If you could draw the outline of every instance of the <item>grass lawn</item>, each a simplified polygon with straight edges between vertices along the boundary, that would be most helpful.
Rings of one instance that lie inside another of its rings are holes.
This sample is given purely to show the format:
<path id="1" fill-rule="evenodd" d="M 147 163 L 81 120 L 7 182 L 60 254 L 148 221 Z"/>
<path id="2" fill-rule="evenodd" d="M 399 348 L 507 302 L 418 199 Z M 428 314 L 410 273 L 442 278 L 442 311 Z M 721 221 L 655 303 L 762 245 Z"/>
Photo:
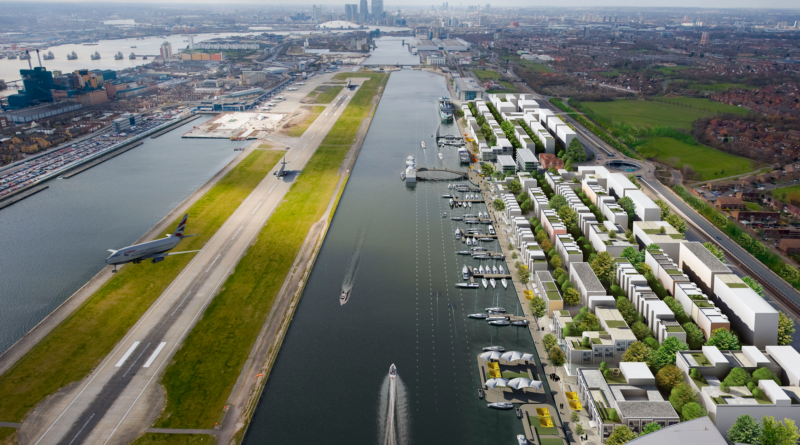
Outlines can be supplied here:
<path id="1" fill-rule="evenodd" d="M 321 104 L 329 104 L 342 90 L 345 86 L 326 86 L 322 87 L 318 87 L 317 89 L 322 88 L 325 90 L 319 94 L 315 102 Z"/>
<path id="2" fill-rule="evenodd" d="M 559 435 L 558 428 L 554 426 L 555 427 L 544 427 L 540 426 L 538 417 L 529 417 L 529 422 L 535 429 L 539 435 L 550 435 L 557 436 Z"/>
<path id="3" fill-rule="evenodd" d="M 526 372 L 515 372 L 507 371 L 501 373 L 503 378 L 509 379 L 520 378 L 529 378 L 529 374 Z"/>
<path id="4" fill-rule="evenodd" d="M 677 98 L 665 98 L 666 101 L 672 103 L 689 106 L 693 109 L 703 111 L 708 114 L 725 113 L 730 113 L 742 115 L 746 115 L 751 112 L 747 109 L 722 103 L 713 101 L 709 99 L 686 97 L 681 97 Z"/>
<path id="5" fill-rule="evenodd" d="M 795 200 L 800 201 L 800 184 L 790 186 L 778 188 L 768 192 L 773 196 L 786 202 L 787 201 Z M 786 195 L 784 198 L 784 194 Z"/>
<path id="6" fill-rule="evenodd" d="M 736 88 L 739 89 L 752 89 L 755 87 L 749 87 L 744 84 L 736 83 L 722 83 L 702 84 L 694 82 L 689 85 L 689 89 L 704 91 L 725 91 Z"/>
<path id="7" fill-rule="evenodd" d="M 761 211 L 764 209 L 760 205 L 754 202 L 746 202 L 744 203 L 747 209 L 753 211 Z"/>
<path id="8" fill-rule="evenodd" d="M 16 428 L 6 427 L 0 427 L 0 441 L 2 441 L 6 439 L 17 431 L 17 429 Z"/>
<path id="9" fill-rule="evenodd" d="M 317 118 L 326 107 L 324 106 L 313 106 L 310 111 L 301 122 L 299 122 L 286 129 L 285 134 L 292 137 L 301 137 L 308 128 Z"/>
<path id="10" fill-rule="evenodd" d="M 519 63 L 518 64 L 528 69 L 541 73 L 549 73 L 555 71 L 546 64 L 538 63 L 531 61 L 521 59 L 515 62 Z"/>
<path id="11" fill-rule="evenodd" d="M 273 148 L 273 145 L 269 144 L 261 144 L 257 147 L 260 149 L 269 149 Z"/>
<path id="12" fill-rule="evenodd" d="M 492 70 L 472 69 L 472 71 L 481 83 L 482 82 L 491 81 L 501 79 L 501 75 L 497 72 Z"/>
<path id="13" fill-rule="evenodd" d="M 540 438 L 540 445 L 563 445 L 564 441 L 560 438 Z"/>
<path id="14" fill-rule="evenodd" d="M 618 376 L 614 377 L 612 373 L 608 378 L 604 376 L 608 384 L 627 384 L 627 382 L 621 372 L 620 371 Z"/>
<path id="15" fill-rule="evenodd" d="M 721 103 L 713 102 L 707 99 L 683 98 L 664 99 L 670 103 L 640 100 L 619 100 L 607 102 L 585 102 L 581 103 L 591 111 L 600 116 L 606 117 L 616 124 L 625 124 L 637 126 L 669 126 L 676 129 L 690 130 L 693 121 L 720 112 L 743 114 L 747 114 L 747 110 Z M 682 106 L 687 104 L 690 108 Z"/>
<path id="16" fill-rule="evenodd" d="M 341 73 L 348 77 L 372 77 L 357 92 L 278 207 L 227 281 L 219 294 L 215 297 L 166 370 L 161 382 L 168 394 L 165 410 L 155 424 L 160 428 L 212 428 L 222 415 L 222 409 L 239 375 L 259 332 L 290 269 L 312 225 L 320 219 L 334 194 L 339 180 L 338 171 L 355 138 L 359 125 L 369 116 L 373 98 L 379 86 L 384 85 L 389 75 L 376 73 Z"/>
<path id="17" fill-rule="evenodd" d="M 173 434 L 151 433 L 145 433 L 133 442 L 130 445 L 215 445 L 217 441 L 215 436 L 211 435 L 189 434 Z"/>
<path id="18" fill-rule="evenodd" d="M 671 66 L 667 67 L 660 67 L 656 69 L 666 75 L 676 75 L 680 73 L 680 71 L 692 68 L 693 67 L 687 66 Z"/>
<path id="19" fill-rule="evenodd" d="M 0 378 L 0 421 L 20 422 L 31 409 L 44 398 L 66 385 L 84 378 L 112 351 L 114 347 L 193 258 L 193 254 L 173 256 L 155 266 L 147 261 L 137 265 L 129 264 L 106 283 L 79 308 L 36 345 Z M 187 232 L 198 236 L 187 239 L 180 244 L 180 250 L 197 250 L 202 248 L 241 203 L 274 166 L 284 153 L 277 151 L 254 150 L 189 209 Z M 177 220 L 157 238 L 173 232 L 177 224 Z"/>
<path id="20" fill-rule="evenodd" d="M 653 158 L 658 161 L 679 169 L 686 165 L 691 165 L 695 172 L 699 173 L 703 180 L 708 180 L 743 174 L 761 167 L 753 161 L 745 158 L 735 156 L 700 144 L 694 145 L 689 145 L 672 138 L 662 137 L 649 137 L 647 143 L 637 147 L 637 151 L 646 158 Z"/>

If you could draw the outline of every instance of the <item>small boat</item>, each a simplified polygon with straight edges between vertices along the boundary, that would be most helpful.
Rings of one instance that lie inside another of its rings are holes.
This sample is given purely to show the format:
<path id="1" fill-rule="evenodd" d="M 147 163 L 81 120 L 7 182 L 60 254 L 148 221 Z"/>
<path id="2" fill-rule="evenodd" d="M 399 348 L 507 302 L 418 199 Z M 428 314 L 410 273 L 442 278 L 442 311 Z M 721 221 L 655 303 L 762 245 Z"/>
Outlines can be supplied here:
<path id="1" fill-rule="evenodd" d="M 455 230 L 455 238 L 461 238 L 461 230 L 457 228 Z"/>
<path id="2" fill-rule="evenodd" d="M 401 180 L 405 180 L 406 179 L 406 175 L 405 171 L 401 171 L 400 174 Z"/>
<path id="3" fill-rule="evenodd" d="M 137 48 L 137 46 L 131 46 L 131 48 Z"/>
<path id="4" fill-rule="evenodd" d="M 470 314 L 469 313 L 468 318 L 479 319 L 485 319 L 489 316 L 487 314 L 481 313 L 477 313 L 475 314 Z"/>
<path id="5" fill-rule="evenodd" d="M 453 188 L 453 184 L 449 183 L 448 185 L 448 189 L 452 189 Z"/>
<path id="6" fill-rule="evenodd" d="M 497 320 L 495 321 L 490 321 L 489 324 L 496 326 L 507 326 L 510 324 L 508 320 Z"/>
<path id="7" fill-rule="evenodd" d="M 477 252 L 482 251 L 484 252 L 488 250 L 487 248 L 483 247 L 475 247 L 471 249 Z"/>
<path id="8" fill-rule="evenodd" d="M 422 141 L 421 144 L 421 148 L 424 149 L 426 148 L 426 145 L 424 141 Z"/>
<path id="9" fill-rule="evenodd" d="M 491 257 L 487 254 L 473 254 L 473 259 L 491 259 Z"/>
<path id="10" fill-rule="evenodd" d="M 342 290 L 341 294 L 340 295 L 340 305 L 344 305 L 349 299 L 349 297 L 351 290 Z"/>
<path id="11" fill-rule="evenodd" d="M 519 320 L 511 322 L 511 325 L 516 326 L 527 326 L 529 325 L 529 321 L 525 319 L 523 320 Z"/>
<path id="12" fill-rule="evenodd" d="M 496 288 L 496 280 L 494 278 L 490 278 L 489 282 L 490 284 L 493 288 L 493 289 Z"/>
<path id="13" fill-rule="evenodd" d="M 466 240 L 466 244 L 469 246 L 473 245 L 472 244 L 470 238 L 467 238 Z"/>
<path id="14" fill-rule="evenodd" d="M 484 393 L 483 389 L 479 389 L 478 392 L 479 398 L 482 399 L 484 398 Z"/>
<path id="15" fill-rule="evenodd" d="M 517 435 L 518 445 L 529 445 L 528 441 L 527 440 L 524 435 Z M 517 408 L 518 412 L 518 417 L 522 418 L 522 414 L 521 409 Z"/>
<path id="16" fill-rule="evenodd" d="M 470 255 L 473 253 L 469 251 L 457 251 L 456 253 L 460 255 Z"/>
<path id="17" fill-rule="evenodd" d="M 453 195 L 445 194 L 441 196 L 443 197 L 441 198 L 453 198 Z"/>
<path id="18" fill-rule="evenodd" d="M 450 220 L 457 221 L 463 221 L 464 218 L 462 217 L 454 216 L 450 218 L 452 219 Z"/>
<path id="19" fill-rule="evenodd" d="M 498 270 L 500 274 L 505 274 L 505 271 L 502 265 L 500 265 L 499 267 L 498 265 Z"/>
<path id="20" fill-rule="evenodd" d="M 484 288 L 488 288 L 488 281 L 484 278 L 483 280 L 482 278 L 482 283 Z"/>
<path id="21" fill-rule="evenodd" d="M 517 407 L 516 410 L 516 414 L 518 418 L 522 418 L 523 417 L 523 413 L 520 407 Z M 524 436 L 520 435 L 518 435 L 518 441 L 520 437 L 522 437 L 524 441 Z"/>
<path id="22" fill-rule="evenodd" d="M 483 347 L 483 351 L 493 351 L 504 352 L 505 350 L 505 348 L 501 346 L 491 346 L 487 347 Z"/>
<path id="23" fill-rule="evenodd" d="M 498 321 L 507 320 L 505 316 L 499 316 L 495 314 L 489 314 L 486 319 L 486 320 L 490 322 L 493 321 Z"/>
<path id="24" fill-rule="evenodd" d="M 397 375 L 397 370 L 395 365 L 393 364 L 390 366 L 389 375 L 392 378 L 390 379 L 395 379 Z"/>
<path id="25" fill-rule="evenodd" d="M 456 283 L 456 285 L 455 286 L 459 288 L 479 288 L 479 284 L 477 283 Z"/>
<path id="26" fill-rule="evenodd" d="M 492 268 L 492 273 L 497 275 L 498 271 L 497 267 L 493 265 Z"/>
<path id="27" fill-rule="evenodd" d="M 500 409 L 506 410 L 514 408 L 514 405 L 510 402 L 496 402 L 494 403 L 489 403 L 488 406 L 489 408 Z"/>
<path id="28" fill-rule="evenodd" d="M 496 312 L 505 313 L 506 311 L 506 309 L 501 307 L 490 307 L 484 309 L 488 312 Z"/>
<path id="29" fill-rule="evenodd" d="M 484 274 L 484 269 L 482 265 L 480 265 L 479 268 L 479 272 L 480 274 Z"/>
<path id="30" fill-rule="evenodd" d="M 507 289 L 507 280 L 508 279 L 505 278 L 501 279 L 501 283 L 503 286 L 503 287 Z"/>
<path id="31" fill-rule="evenodd" d="M 472 202 L 468 201 L 467 204 L 469 208 L 472 208 Z"/>
<path id="32" fill-rule="evenodd" d="M 469 279 L 469 271 L 466 265 L 463 265 L 462 270 L 462 275 L 463 279 Z"/>
<path id="33" fill-rule="evenodd" d="M 490 242 L 495 241 L 495 238 L 487 237 L 482 237 L 478 240 L 485 242 Z"/>
<path id="34" fill-rule="evenodd" d="M 439 153 L 438 154 L 440 160 L 443 159 L 443 155 L 441 152 Z"/>
<path id="35" fill-rule="evenodd" d="M 447 217 L 447 213 L 445 213 L 447 212 L 443 213 L 443 218 L 446 218 Z"/>
<path id="36" fill-rule="evenodd" d="M 454 200 L 451 198 L 449 201 L 449 205 L 452 207 L 454 204 Z"/>

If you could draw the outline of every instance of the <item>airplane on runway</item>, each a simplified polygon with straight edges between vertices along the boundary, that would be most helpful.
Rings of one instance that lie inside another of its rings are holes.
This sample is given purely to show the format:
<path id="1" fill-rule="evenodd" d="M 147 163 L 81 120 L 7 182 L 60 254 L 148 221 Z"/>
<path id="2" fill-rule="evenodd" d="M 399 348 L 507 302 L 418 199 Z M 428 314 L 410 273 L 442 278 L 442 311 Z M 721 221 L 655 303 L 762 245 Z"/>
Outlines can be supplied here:
<path id="1" fill-rule="evenodd" d="M 174 248 L 185 238 L 197 235 L 184 235 L 188 214 L 185 214 L 174 233 L 164 238 L 130 246 L 117 250 L 108 249 L 112 254 L 107 258 L 106 263 L 114 266 L 113 273 L 116 273 L 116 265 L 132 262 L 138 264 L 145 260 L 151 259 L 154 264 L 164 260 L 166 256 L 188 253 L 199 252 L 199 250 L 179 252 L 166 253 Z"/>
<path id="2" fill-rule="evenodd" d="M 287 163 L 284 155 L 284 158 L 278 171 L 274 172 L 274 176 L 275 175 L 279 178 L 287 175 L 288 171 L 285 170 L 285 166 Z"/>

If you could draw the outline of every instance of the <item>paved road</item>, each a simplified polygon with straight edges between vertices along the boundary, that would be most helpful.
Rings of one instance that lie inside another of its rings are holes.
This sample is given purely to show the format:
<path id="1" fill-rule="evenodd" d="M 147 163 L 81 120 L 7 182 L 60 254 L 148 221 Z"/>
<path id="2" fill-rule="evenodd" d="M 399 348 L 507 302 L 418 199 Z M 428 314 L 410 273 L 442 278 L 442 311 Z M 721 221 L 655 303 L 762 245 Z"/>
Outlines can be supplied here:
<path id="1" fill-rule="evenodd" d="M 27 419 L 20 432 L 20 443 L 46 444 L 127 443 L 147 429 L 156 417 L 163 402 L 160 389 L 154 384 L 175 352 L 289 189 L 298 173 L 307 162 L 354 94 L 344 89 L 328 108 L 288 152 L 290 174 L 280 179 L 269 173 L 154 304 L 94 372 L 65 395 L 45 404 Z M 191 214 L 186 228 L 191 234 Z"/>

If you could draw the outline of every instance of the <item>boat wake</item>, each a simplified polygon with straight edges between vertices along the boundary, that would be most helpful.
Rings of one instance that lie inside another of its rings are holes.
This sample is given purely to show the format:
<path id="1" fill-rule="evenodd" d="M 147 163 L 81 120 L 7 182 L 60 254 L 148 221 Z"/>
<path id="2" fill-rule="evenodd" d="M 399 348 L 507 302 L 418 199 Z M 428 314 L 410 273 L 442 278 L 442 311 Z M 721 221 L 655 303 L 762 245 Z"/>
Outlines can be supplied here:
<path id="1" fill-rule="evenodd" d="M 344 305 L 349 299 L 356 277 L 359 267 L 362 249 L 366 235 L 366 229 L 362 229 L 359 234 L 356 244 L 348 263 L 341 289 L 340 298 L 340 304 Z"/>
<path id="2" fill-rule="evenodd" d="M 411 443 L 410 438 L 410 415 L 411 411 L 407 393 L 405 388 L 399 375 L 393 380 L 388 374 L 382 384 L 380 399 L 379 403 L 378 422 L 379 441 L 384 445 L 407 445 Z"/>

